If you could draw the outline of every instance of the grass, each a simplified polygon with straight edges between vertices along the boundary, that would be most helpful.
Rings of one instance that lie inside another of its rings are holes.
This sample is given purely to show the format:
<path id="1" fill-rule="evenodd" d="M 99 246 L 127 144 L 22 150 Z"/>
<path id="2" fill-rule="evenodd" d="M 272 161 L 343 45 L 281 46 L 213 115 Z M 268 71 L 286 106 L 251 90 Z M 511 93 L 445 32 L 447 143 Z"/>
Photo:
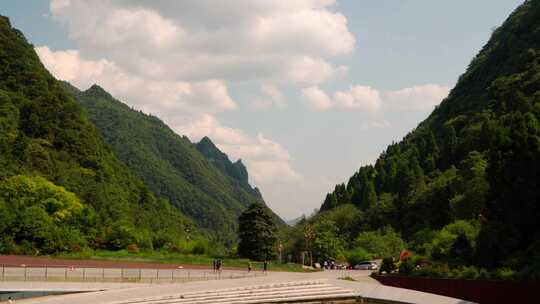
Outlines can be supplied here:
<path id="1" fill-rule="evenodd" d="M 187 254 L 162 251 L 143 251 L 136 253 L 129 252 L 126 250 L 115 251 L 97 250 L 84 250 L 83 252 L 61 253 L 54 257 L 69 259 L 81 259 L 132 262 L 162 263 L 167 264 L 196 265 L 203 265 L 211 268 L 213 260 L 217 258 L 206 255 L 200 254 Z M 311 271 L 303 268 L 302 265 L 293 263 L 281 264 L 276 261 L 270 261 L 268 268 L 271 271 L 307 272 Z M 246 268 L 250 260 L 242 258 L 228 257 L 221 258 L 224 267 Z M 251 261 L 253 270 L 262 270 L 263 266 L 262 262 Z"/>
<path id="2" fill-rule="evenodd" d="M 358 281 L 350 276 L 345 276 L 343 277 L 338 278 L 342 280 L 353 281 Z"/>

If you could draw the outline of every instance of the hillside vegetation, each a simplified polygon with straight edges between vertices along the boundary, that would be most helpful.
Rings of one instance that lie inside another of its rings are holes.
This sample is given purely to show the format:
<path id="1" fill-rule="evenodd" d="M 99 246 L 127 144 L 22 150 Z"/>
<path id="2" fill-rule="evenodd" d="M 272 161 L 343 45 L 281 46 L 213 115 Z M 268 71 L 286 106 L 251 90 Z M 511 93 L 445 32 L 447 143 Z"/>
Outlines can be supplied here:
<path id="1" fill-rule="evenodd" d="M 160 248 L 167 245 L 177 244 L 186 239 L 188 230 L 193 240 L 198 234 L 193 223 L 163 199 L 156 199 L 149 189 L 120 162 L 104 142 L 98 131 L 88 120 L 80 107 L 42 65 L 31 44 L 27 42 L 22 33 L 11 27 L 9 19 L 0 15 L 0 253 L 36 254 L 51 253 L 61 251 L 77 251 L 85 247 L 113 249 L 128 248 Z"/>
<path id="2" fill-rule="evenodd" d="M 470 64 L 446 99 L 421 123 L 400 142 L 390 144 L 373 165 L 363 166 L 346 183 L 337 185 L 326 197 L 317 216 L 297 226 L 296 231 L 309 230 L 331 231 L 341 241 L 333 247 L 319 252 L 320 257 L 328 258 L 346 254 L 345 250 L 362 251 L 376 255 L 397 255 L 400 247 L 407 247 L 420 254 L 451 265 L 475 265 L 488 268 L 507 267 L 529 277 L 540 277 L 540 189 L 539 185 L 540 159 L 540 0 L 526 2 L 513 12 L 503 25 L 494 31 L 491 38 Z M 365 248 L 389 237 L 390 246 L 375 248 Z M 291 247 L 305 247 L 304 240 L 291 237 Z M 405 240 L 408 244 L 386 251 L 393 244 L 400 244 L 396 238 Z"/>
<path id="3" fill-rule="evenodd" d="M 247 171 L 241 161 L 234 163 L 206 137 L 196 144 L 192 144 L 187 137 L 178 135 L 158 118 L 135 110 L 117 100 L 99 86 L 95 85 L 85 91 L 81 91 L 65 82 L 64 87 L 71 92 L 76 99 L 84 108 L 89 119 L 100 131 L 106 143 L 110 145 L 116 156 L 142 180 L 157 197 L 167 199 L 177 208 L 210 233 L 216 240 L 227 245 L 234 245 L 237 237 L 238 217 L 247 206 L 256 202 L 264 203 L 260 192 L 249 185 Z M 278 216 L 274 215 L 276 222 L 281 222 Z"/>

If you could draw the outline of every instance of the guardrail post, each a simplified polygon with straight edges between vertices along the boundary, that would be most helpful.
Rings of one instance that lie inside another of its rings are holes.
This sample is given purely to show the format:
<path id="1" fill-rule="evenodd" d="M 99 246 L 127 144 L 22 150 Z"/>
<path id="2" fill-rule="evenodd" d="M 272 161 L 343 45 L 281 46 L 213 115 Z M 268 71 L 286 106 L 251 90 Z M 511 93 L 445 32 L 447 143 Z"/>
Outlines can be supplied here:
<path id="1" fill-rule="evenodd" d="M 68 268 L 66 266 L 65 269 L 65 281 L 67 281 Z"/>
<path id="2" fill-rule="evenodd" d="M 104 281 L 105 277 L 105 270 L 104 269 L 106 268 L 102 268 L 102 281 Z"/>
<path id="3" fill-rule="evenodd" d="M 156 282 L 158 282 L 159 278 L 159 269 L 156 269 Z"/>
<path id="4" fill-rule="evenodd" d="M 171 269 L 171 284 L 174 280 L 174 269 Z"/>
<path id="5" fill-rule="evenodd" d="M 27 268 L 25 264 L 24 269 L 24 281 L 27 281 Z"/>

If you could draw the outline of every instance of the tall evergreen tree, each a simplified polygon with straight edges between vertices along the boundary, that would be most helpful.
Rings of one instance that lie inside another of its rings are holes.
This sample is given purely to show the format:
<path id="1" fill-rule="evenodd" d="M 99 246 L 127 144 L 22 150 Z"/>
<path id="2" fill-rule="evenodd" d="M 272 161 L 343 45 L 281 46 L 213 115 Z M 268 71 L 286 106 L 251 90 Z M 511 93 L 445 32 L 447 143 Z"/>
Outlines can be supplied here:
<path id="1" fill-rule="evenodd" d="M 275 256 L 275 247 L 277 239 L 276 234 L 277 230 L 273 220 L 269 209 L 265 206 L 259 203 L 254 203 L 248 207 L 248 209 L 241 214 L 239 218 L 239 232 L 238 232 L 240 240 L 238 247 L 238 252 L 240 256 L 261 261 L 261 260 L 270 259 Z"/>

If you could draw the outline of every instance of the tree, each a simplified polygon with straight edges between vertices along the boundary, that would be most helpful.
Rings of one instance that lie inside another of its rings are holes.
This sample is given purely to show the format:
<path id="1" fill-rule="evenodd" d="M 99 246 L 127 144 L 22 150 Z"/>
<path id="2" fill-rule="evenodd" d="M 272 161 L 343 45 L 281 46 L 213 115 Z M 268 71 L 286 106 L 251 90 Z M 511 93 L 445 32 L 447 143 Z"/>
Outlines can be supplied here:
<path id="1" fill-rule="evenodd" d="M 238 232 L 240 240 L 238 247 L 238 252 L 240 256 L 260 261 L 274 257 L 275 253 L 276 235 L 276 227 L 272 219 L 271 213 L 267 207 L 259 203 L 254 203 L 247 208 L 239 217 L 239 230 Z"/>
<path id="2" fill-rule="evenodd" d="M 313 225 L 314 237 L 312 248 L 315 261 L 336 260 L 342 257 L 343 253 L 343 243 L 341 239 L 338 235 L 339 230 L 334 222 L 326 219 L 322 219 Z"/>

